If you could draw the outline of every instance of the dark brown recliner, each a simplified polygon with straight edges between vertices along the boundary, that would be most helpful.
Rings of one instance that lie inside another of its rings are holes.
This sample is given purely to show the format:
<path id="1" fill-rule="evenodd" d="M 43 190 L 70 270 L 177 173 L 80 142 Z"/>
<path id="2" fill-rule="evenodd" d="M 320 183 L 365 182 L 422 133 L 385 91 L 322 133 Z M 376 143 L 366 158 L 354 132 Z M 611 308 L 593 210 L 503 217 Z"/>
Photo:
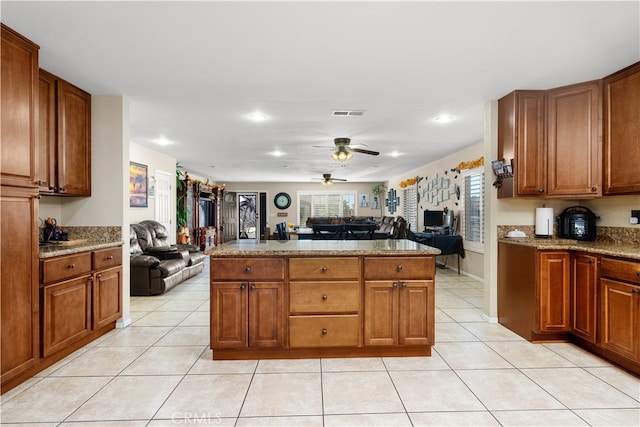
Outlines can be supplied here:
<path id="1" fill-rule="evenodd" d="M 204 269 L 205 254 L 201 252 L 199 247 L 195 245 L 183 245 L 185 244 L 171 245 L 166 227 L 157 221 L 151 220 L 140 221 L 139 224 L 147 228 L 152 239 L 148 242 L 140 242 L 144 252 L 161 258 L 175 258 L 175 252 L 180 252 L 184 258 L 187 264 L 183 275 L 183 281 L 198 274 Z"/>
<path id="2" fill-rule="evenodd" d="M 182 255 L 172 258 L 163 259 L 144 253 L 139 242 L 139 232 L 144 240 L 150 239 L 147 228 L 133 223 L 130 227 L 130 296 L 139 296 L 160 295 L 183 281 L 183 272 L 187 266 L 187 263 Z"/>

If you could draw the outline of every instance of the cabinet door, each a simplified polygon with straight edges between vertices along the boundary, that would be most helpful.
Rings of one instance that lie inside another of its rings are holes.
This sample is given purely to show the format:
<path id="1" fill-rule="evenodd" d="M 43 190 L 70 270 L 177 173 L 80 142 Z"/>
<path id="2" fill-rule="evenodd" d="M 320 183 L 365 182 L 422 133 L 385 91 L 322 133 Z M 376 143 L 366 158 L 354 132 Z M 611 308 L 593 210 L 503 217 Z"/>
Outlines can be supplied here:
<path id="1" fill-rule="evenodd" d="M 640 287 L 630 285 L 617 281 L 601 277 L 601 346 L 627 357 L 637 360 L 639 359 L 638 340 L 638 325 L 640 321 L 638 303 L 638 293 L 640 293 Z"/>
<path id="2" fill-rule="evenodd" d="M 284 321 L 285 317 L 284 290 L 284 284 L 281 282 L 251 282 L 249 285 L 248 343 L 250 347 L 282 347 L 284 344 Z"/>
<path id="3" fill-rule="evenodd" d="M 636 63 L 604 79 L 604 194 L 619 194 L 640 193 L 640 174 L 638 174 L 638 166 L 640 162 L 640 111 L 640 63 Z"/>
<path id="4" fill-rule="evenodd" d="M 547 94 L 547 196 L 582 196 L 593 197 L 601 195 L 602 165 L 601 155 L 602 149 L 601 136 L 601 81 L 593 81 L 549 90 Z"/>
<path id="5" fill-rule="evenodd" d="M 398 334 L 399 320 L 398 318 L 399 302 L 398 282 L 394 281 L 365 281 L 364 335 L 364 345 L 394 345 L 398 344 Z"/>
<path id="6" fill-rule="evenodd" d="M 539 274 L 538 278 L 537 295 L 539 304 L 538 311 L 538 330 L 542 332 L 545 331 L 569 331 L 570 327 L 569 304 L 570 300 L 569 291 L 570 256 L 568 252 L 538 252 L 538 268 Z"/>
<path id="7" fill-rule="evenodd" d="M 239 348 L 247 346 L 248 318 L 247 295 L 248 291 L 246 282 L 235 282 L 221 283 L 214 282 L 211 286 L 211 306 L 210 310 L 211 322 L 211 348 Z"/>
<path id="8" fill-rule="evenodd" d="M 0 304 L 0 330 L 1 370 L 3 383 L 33 365 L 39 358 L 39 328 L 38 309 L 39 305 L 38 286 L 38 211 L 37 190 L 3 186 L 0 196 L 0 222 L 1 226 L 0 251 L 0 275 Z"/>
<path id="9" fill-rule="evenodd" d="M 91 96 L 87 93 L 59 78 L 57 84 L 57 98 L 58 114 L 57 118 L 58 146 L 58 193 L 77 196 L 91 196 Z"/>
<path id="10" fill-rule="evenodd" d="M 93 279 L 93 329 L 96 330 L 117 320 L 121 315 L 121 305 L 122 297 L 121 293 L 122 283 L 122 267 L 117 267 L 95 273 Z"/>
<path id="11" fill-rule="evenodd" d="M 40 70 L 39 77 L 39 116 L 38 121 L 39 125 L 38 134 L 38 174 L 36 182 L 39 187 L 40 193 L 55 193 L 57 186 L 56 171 L 57 161 L 56 138 L 56 77 L 44 70 Z"/>
<path id="12" fill-rule="evenodd" d="M 42 321 L 43 341 L 43 357 L 46 357 L 62 349 L 88 335 L 91 330 L 91 276 L 84 276 L 53 285 L 44 286 L 42 290 L 43 294 L 43 317 Z"/>
<path id="13" fill-rule="evenodd" d="M 399 344 L 404 345 L 427 345 L 434 344 L 434 312 L 435 308 L 434 301 L 434 285 L 433 281 L 407 281 L 400 283 L 399 292 Z"/>
<path id="14" fill-rule="evenodd" d="M 575 254 L 572 256 L 571 269 L 571 311 L 572 315 L 571 328 L 571 332 L 593 343 L 596 343 L 597 308 L 598 257 L 584 254 Z"/>
<path id="15" fill-rule="evenodd" d="M 35 186 L 36 168 L 36 148 L 38 93 L 38 47 L 9 28 L 2 25 L 1 29 L 0 116 L 0 138 L 2 145 L 0 152 L 0 171 L 2 185 L 22 186 L 31 187 Z"/>

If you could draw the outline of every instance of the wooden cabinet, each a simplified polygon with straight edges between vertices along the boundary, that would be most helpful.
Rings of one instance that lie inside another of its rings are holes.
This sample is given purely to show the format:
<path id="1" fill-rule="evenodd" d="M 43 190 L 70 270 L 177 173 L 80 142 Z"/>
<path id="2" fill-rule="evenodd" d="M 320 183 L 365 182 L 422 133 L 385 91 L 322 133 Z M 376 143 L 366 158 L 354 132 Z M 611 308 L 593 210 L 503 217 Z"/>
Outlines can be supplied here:
<path id="1" fill-rule="evenodd" d="M 39 170 L 38 183 L 41 193 L 74 196 L 91 196 L 91 95 L 58 77 L 40 69 L 39 134 Z"/>
<path id="2" fill-rule="evenodd" d="M 562 197 L 594 197 L 602 195 L 602 156 L 601 121 L 602 113 L 601 98 L 602 86 L 601 81 L 597 80 L 554 89 L 547 91 L 546 140 L 547 163 L 546 176 L 546 195 Z"/>
<path id="3" fill-rule="evenodd" d="M 569 330 L 570 321 L 569 308 L 569 274 L 570 253 L 565 251 L 539 251 L 534 248 L 510 243 L 499 242 L 498 249 L 498 317 L 501 324 L 530 341 L 564 338 Z"/>
<path id="4" fill-rule="evenodd" d="M 364 261 L 364 344 L 372 346 L 405 345 L 432 345 L 434 341 L 434 287 L 435 263 L 430 263 L 424 258 L 366 257 Z"/>
<path id="5" fill-rule="evenodd" d="M 514 91 L 498 101 L 498 158 L 513 162 L 514 176 L 503 180 L 497 197 L 561 197 L 565 198 L 594 197 L 601 195 L 601 179 L 602 175 L 601 156 L 602 149 L 601 136 L 601 81 L 592 81 L 545 91 Z"/>
<path id="6" fill-rule="evenodd" d="M 545 95 L 544 91 L 518 91 L 510 93 L 498 101 L 498 158 L 513 162 L 514 176 L 503 180 L 502 185 L 498 190 L 498 197 L 524 197 L 538 196 L 544 194 L 546 187 L 545 158 Z"/>
<path id="7" fill-rule="evenodd" d="M 289 342 L 291 348 L 318 347 L 359 347 L 361 343 L 361 304 L 362 296 L 360 278 L 360 259 L 356 257 L 329 257 L 313 258 L 289 258 Z"/>
<path id="8" fill-rule="evenodd" d="M 608 195 L 623 194 L 635 194 L 640 193 L 640 174 L 638 174 L 638 165 L 640 165 L 640 105 L 640 63 L 636 63 L 604 79 L 604 193 Z"/>
<path id="9" fill-rule="evenodd" d="M 34 187 L 36 172 L 36 142 L 38 114 L 38 46 L 2 24 L 1 29 L 1 50 L 0 131 L 0 138 L 2 142 L 2 150 L 0 150 L 0 173 L 2 185 Z"/>
<path id="10" fill-rule="evenodd" d="M 108 326 L 112 326 L 121 315 L 122 299 L 122 248 L 118 247 L 82 252 L 69 255 L 41 259 L 41 294 L 42 314 L 41 318 L 42 336 L 42 357 L 48 357 L 60 351 L 68 348 L 75 343 Z"/>
<path id="11" fill-rule="evenodd" d="M 640 363 L 640 262 L 628 261 L 602 257 L 600 291 L 600 325 L 601 347 L 631 360 Z M 639 367 L 636 363 L 635 367 L 636 373 Z"/>
<path id="12" fill-rule="evenodd" d="M 0 220 L 2 235 L 0 241 L 1 303 L 0 344 L 1 380 L 3 384 L 30 368 L 39 360 L 39 350 L 38 255 L 38 197 L 36 188 L 23 188 L 2 186 L 0 197 Z"/>
<path id="13" fill-rule="evenodd" d="M 92 317 L 92 326 L 95 331 L 115 321 L 121 317 L 122 309 L 122 249 L 119 247 L 95 251 L 92 254 L 92 263 L 94 272 L 92 279 L 92 300 L 93 304 Z"/>
<path id="14" fill-rule="evenodd" d="M 596 343 L 597 313 L 597 293 L 599 273 L 599 257 L 584 253 L 573 253 L 571 259 L 571 332 L 585 340 L 592 343 Z"/>
<path id="15" fill-rule="evenodd" d="M 235 259 L 212 259 L 210 264 L 211 288 L 211 345 L 215 352 L 215 348 L 264 348 L 283 347 L 285 332 L 284 258 L 249 258 Z"/>

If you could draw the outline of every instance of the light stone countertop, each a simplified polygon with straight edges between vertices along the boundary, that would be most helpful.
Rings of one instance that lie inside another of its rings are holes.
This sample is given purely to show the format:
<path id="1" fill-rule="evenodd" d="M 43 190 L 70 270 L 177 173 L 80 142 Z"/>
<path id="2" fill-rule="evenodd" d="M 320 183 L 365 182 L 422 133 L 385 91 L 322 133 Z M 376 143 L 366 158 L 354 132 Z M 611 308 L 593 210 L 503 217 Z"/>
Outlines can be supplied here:
<path id="1" fill-rule="evenodd" d="M 272 240 L 257 241 L 253 240 L 239 240 L 225 243 L 206 250 L 205 254 L 215 257 L 271 256 L 340 256 L 351 255 L 356 256 L 360 255 L 369 256 L 423 256 L 438 255 L 442 252 L 438 249 L 409 240 L 379 239 L 381 240 L 288 240 L 284 241 Z"/>
<path id="2" fill-rule="evenodd" d="M 640 246 L 632 244 L 625 244 L 609 242 L 600 242 L 596 241 L 590 242 L 586 242 L 568 239 L 521 238 L 502 238 L 498 241 L 507 243 L 533 247 L 540 250 L 567 250 L 619 257 L 640 260 Z"/>
<path id="3" fill-rule="evenodd" d="M 39 248 L 39 258 L 42 259 L 65 255 L 70 255 L 83 252 L 114 247 L 123 245 L 123 241 L 105 242 L 92 242 L 88 241 L 74 245 L 67 246 L 54 244 L 47 246 L 43 246 Z"/>

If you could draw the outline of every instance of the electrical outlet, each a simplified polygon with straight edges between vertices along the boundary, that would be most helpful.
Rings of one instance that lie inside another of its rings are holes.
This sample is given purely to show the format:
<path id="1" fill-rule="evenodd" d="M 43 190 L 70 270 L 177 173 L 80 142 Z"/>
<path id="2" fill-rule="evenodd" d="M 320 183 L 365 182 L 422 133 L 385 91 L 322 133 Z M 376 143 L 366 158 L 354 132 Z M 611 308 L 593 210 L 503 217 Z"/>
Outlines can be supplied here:
<path id="1" fill-rule="evenodd" d="M 631 214 L 630 221 L 631 224 L 639 224 L 640 222 L 640 210 L 631 210 Z"/>

